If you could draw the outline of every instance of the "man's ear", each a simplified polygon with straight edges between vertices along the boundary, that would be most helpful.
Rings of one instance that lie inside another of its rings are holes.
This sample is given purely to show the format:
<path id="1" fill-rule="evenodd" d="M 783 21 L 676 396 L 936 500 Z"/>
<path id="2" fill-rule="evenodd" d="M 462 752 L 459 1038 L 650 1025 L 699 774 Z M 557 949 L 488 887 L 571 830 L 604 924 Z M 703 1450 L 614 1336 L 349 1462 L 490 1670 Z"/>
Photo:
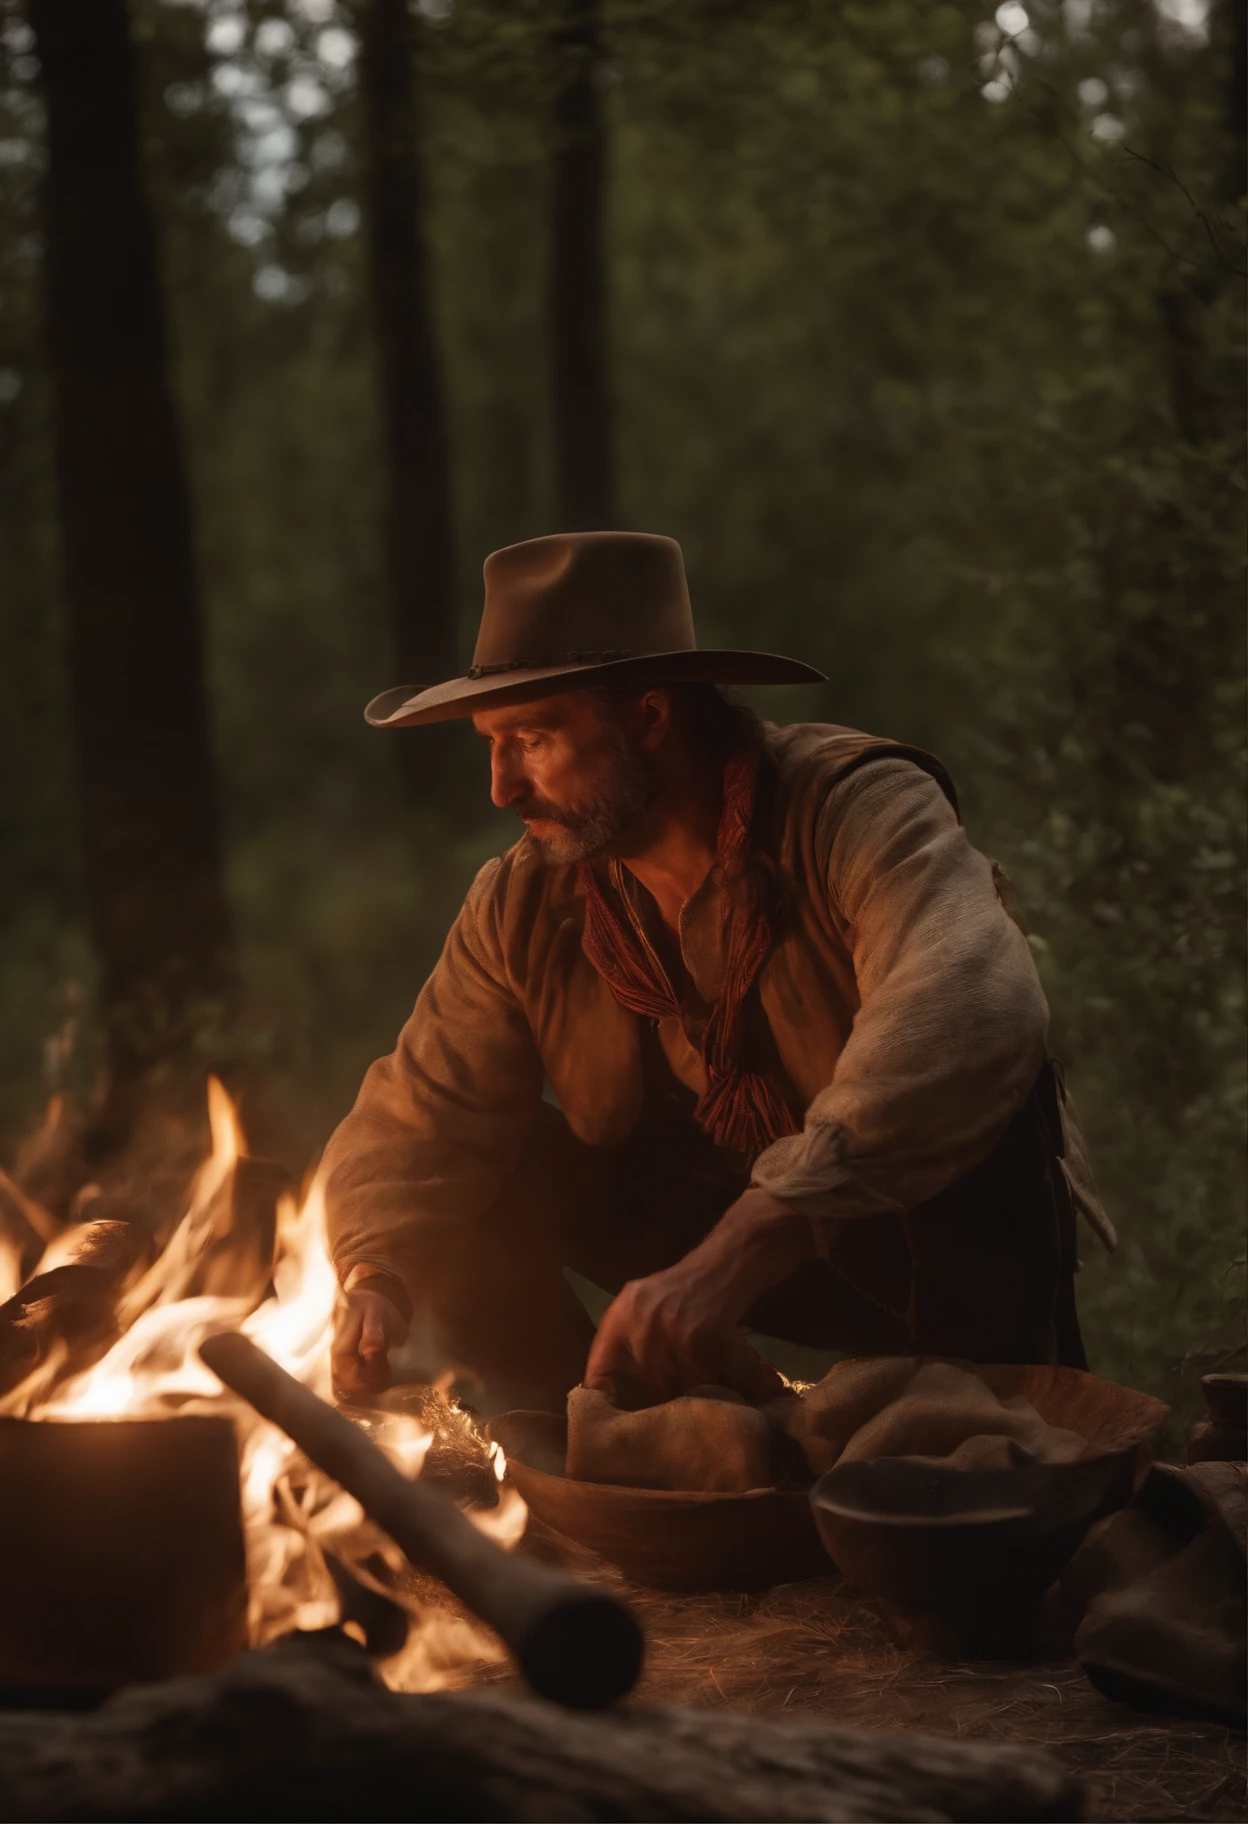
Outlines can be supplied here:
<path id="1" fill-rule="evenodd" d="M 672 704 L 671 693 L 665 688 L 658 687 L 647 691 L 640 697 L 636 706 L 638 723 L 638 741 L 644 752 L 654 752 L 669 735 L 672 725 Z"/>

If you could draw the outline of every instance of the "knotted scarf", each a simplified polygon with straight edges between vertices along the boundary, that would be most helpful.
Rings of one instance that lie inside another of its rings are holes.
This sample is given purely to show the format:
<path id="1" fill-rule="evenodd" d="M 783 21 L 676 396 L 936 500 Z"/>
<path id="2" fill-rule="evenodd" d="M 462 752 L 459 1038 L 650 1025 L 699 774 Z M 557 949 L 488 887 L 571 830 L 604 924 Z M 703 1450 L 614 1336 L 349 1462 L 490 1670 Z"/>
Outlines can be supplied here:
<path id="1" fill-rule="evenodd" d="M 715 855 L 723 879 L 727 936 L 724 980 L 700 1041 L 708 1085 L 695 1107 L 695 1119 L 713 1141 L 755 1159 L 772 1141 L 798 1130 L 791 1112 L 771 1079 L 743 1068 L 743 1008 L 747 996 L 770 949 L 772 935 L 757 874 L 751 869 L 750 834 L 760 762 L 753 747 L 731 757 L 724 767 L 722 808 Z M 681 1018 L 682 1007 L 660 962 L 607 897 L 589 863 L 580 863 L 579 874 L 587 901 L 581 948 L 621 1005 L 649 1019 Z"/>

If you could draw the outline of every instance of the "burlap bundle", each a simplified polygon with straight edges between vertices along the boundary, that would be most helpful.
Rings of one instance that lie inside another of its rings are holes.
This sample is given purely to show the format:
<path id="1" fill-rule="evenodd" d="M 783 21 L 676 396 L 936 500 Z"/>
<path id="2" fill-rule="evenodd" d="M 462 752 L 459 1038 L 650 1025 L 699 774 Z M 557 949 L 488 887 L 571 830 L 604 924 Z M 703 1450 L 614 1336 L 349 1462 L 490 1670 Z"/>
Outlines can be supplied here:
<path id="1" fill-rule="evenodd" d="M 1046 1462 L 1074 1461 L 1083 1453 L 1084 1441 L 1078 1434 L 1048 1425 L 1022 1396 L 1001 1401 L 973 1370 L 942 1361 L 918 1365 L 902 1392 L 857 1429 L 844 1445 L 838 1461 L 857 1461 L 881 1457 L 926 1457 L 949 1460 L 958 1452 L 961 1467 L 1008 1467 L 1018 1459 Z"/>
<path id="2" fill-rule="evenodd" d="M 1083 1618 L 1075 1638 L 1075 1653 L 1092 1683 L 1109 1698 L 1147 1709 L 1206 1717 L 1242 1728 L 1248 1708 L 1248 1632 L 1245 1621 L 1245 1557 L 1248 1550 L 1248 1470 L 1242 1462 L 1205 1462 L 1182 1468 L 1155 1464 L 1129 1507 L 1095 1525 L 1061 1576 L 1063 1593 Z"/>
<path id="3" fill-rule="evenodd" d="M 841 1365 L 828 1378 L 799 1395 L 792 1391 L 754 1406 L 726 1388 L 699 1388 L 679 1398 L 635 1412 L 620 1411 L 604 1393 L 581 1387 L 569 1394 L 566 1473 L 571 1479 L 653 1489 L 734 1492 L 775 1485 L 774 1462 L 784 1461 L 783 1440 L 798 1448 L 808 1478 L 817 1478 L 838 1463 L 882 1457 L 917 1457 L 964 1469 L 1011 1468 L 1034 1462 L 1070 1462 L 1082 1455 L 1085 1441 L 1078 1434 L 1047 1424 L 1023 1397 L 1000 1400 L 970 1366 L 911 1358 L 872 1358 Z"/>
<path id="4" fill-rule="evenodd" d="M 642 1488 L 730 1493 L 770 1486 L 772 1433 L 764 1414 L 733 1392 L 722 1388 L 699 1388 L 687 1395 L 636 1412 L 620 1411 L 603 1392 L 580 1386 L 569 1393 L 566 1474 L 570 1479 Z"/>

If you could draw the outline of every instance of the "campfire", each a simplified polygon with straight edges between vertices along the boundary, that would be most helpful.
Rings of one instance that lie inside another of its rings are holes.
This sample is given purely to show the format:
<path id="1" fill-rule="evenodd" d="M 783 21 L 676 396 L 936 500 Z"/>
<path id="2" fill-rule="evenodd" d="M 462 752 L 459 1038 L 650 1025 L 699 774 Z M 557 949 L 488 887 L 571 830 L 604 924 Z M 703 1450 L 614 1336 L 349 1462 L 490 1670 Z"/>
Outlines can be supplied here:
<path id="1" fill-rule="evenodd" d="M 1027 1747 L 854 1732 L 828 1725 L 654 1708 L 581 1717 L 504 1692 L 441 1696 L 512 1653 L 536 1690 L 581 1710 L 606 1705 L 633 1686 L 641 1654 L 636 1620 L 615 1597 L 504 1547 L 517 1543 L 528 1513 L 502 1461 L 445 1388 L 412 1390 L 410 1401 L 347 1415 L 332 1409 L 329 1342 L 338 1285 L 327 1253 L 321 1185 L 287 1196 L 247 1151 L 225 1090 L 209 1085 L 212 1150 L 194 1178 L 184 1216 L 151 1259 L 137 1223 L 104 1196 L 64 1227 L 0 1175 L 0 1248 L 0 1481 L 0 1680 L 0 1769 L 14 1816 L 237 1816 L 308 1816 L 889 1816 L 1061 1818 L 1079 1815 L 1076 1787 L 1050 1758 Z M 365 1647 L 391 1692 L 377 1689 L 344 1633 Z M 110 1691 L 138 1685 L 83 1718 L 70 1713 Z M 812 1616 L 830 1599 L 821 1579 L 808 1599 Z M 464 1514 L 433 1486 L 473 1497 Z M 807 1624 L 799 1642 L 803 1661 L 819 1634 Z"/>
<path id="2" fill-rule="evenodd" d="M 308 1390 L 330 1399 L 330 1336 L 338 1285 L 326 1246 L 322 1183 L 314 1178 L 302 1197 L 277 1197 L 275 1235 L 254 1195 L 246 1208 L 246 1149 L 236 1111 L 215 1079 L 207 1096 L 213 1148 L 195 1176 L 186 1212 L 153 1262 L 143 1264 L 140 1237 L 114 1218 L 62 1226 L 6 1181 L 6 1195 L 46 1244 L 33 1273 L 23 1273 L 18 1242 L 0 1242 L 0 1284 L 6 1294 L 0 1361 L 9 1388 L 0 1399 L 0 1460 L 22 1480 L 28 1556 L 8 1551 L 0 1575 L 37 1585 L 41 1567 L 60 1584 L 59 1629 L 48 1630 L 46 1601 L 31 1610 L 31 1640 L 12 1619 L 0 1677 L 11 1683 L 71 1685 L 125 1678 L 214 1669 L 244 1645 L 260 1648 L 289 1633 L 337 1625 L 362 1590 L 401 1607 L 410 1625 L 391 1629 L 381 1674 L 396 1691 L 426 1691 L 453 1686 L 506 1655 L 496 1636 L 453 1607 L 431 1605 L 402 1551 L 351 1496 L 279 1428 L 226 1388 L 198 1355 L 201 1343 L 220 1332 L 240 1332 Z M 473 1527 L 506 1548 L 520 1539 L 527 1514 L 522 1498 L 504 1479 L 505 1460 L 443 1387 L 422 1395 L 420 1412 L 389 1410 L 357 1415 L 357 1422 L 404 1477 L 417 1477 L 430 1450 L 495 1478 L 492 1503 L 468 1508 Z M 77 1603 L 110 1615 L 106 1627 L 67 1612 Z M 343 1627 L 363 1642 L 367 1624 L 347 1618 Z M 48 1561 L 53 1539 L 63 1562 Z"/>

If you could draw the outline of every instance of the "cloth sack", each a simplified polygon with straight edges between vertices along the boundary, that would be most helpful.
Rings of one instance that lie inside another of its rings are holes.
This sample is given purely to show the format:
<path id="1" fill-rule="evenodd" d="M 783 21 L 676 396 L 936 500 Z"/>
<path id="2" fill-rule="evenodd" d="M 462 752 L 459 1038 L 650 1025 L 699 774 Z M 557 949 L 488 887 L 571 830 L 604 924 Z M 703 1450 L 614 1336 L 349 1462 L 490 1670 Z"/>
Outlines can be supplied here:
<path id="1" fill-rule="evenodd" d="M 871 1357 L 842 1364 L 835 1374 L 799 1393 L 788 1393 L 768 1402 L 764 1409 L 772 1426 L 799 1444 L 809 1474 L 816 1478 L 834 1466 L 852 1437 L 883 1408 L 901 1396 L 913 1380 L 919 1363 L 909 1357 Z"/>
<path id="2" fill-rule="evenodd" d="M 654 1489 L 735 1493 L 773 1485 L 771 1461 L 772 1432 L 763 1413 L 728 1388 L 698 1388 L 686 1395 L 636 1412 L 622 1411 L 601 1391 L 578 1386 L 568 1396 L 568 1441 L 565 1474 L 575 1480 Z"/>
<path id="3" fill-rule="evenodd" d="M 1002 1440 L 1019 1447 L 1007 1459 L 1055 1463 L 1073 1461 L 1083 1454 L 1084 1440 L 1079 1434 L 1049 1425 L 1021 1395 L 1001 1401 L 975 1373 L 945 1361 L 920 1365 L 903 1394 L 860 1427 L 847 1442 L 839 1460 L 843 1462 L 882 1457 L 924 1457 L 947 1460 L 958 1450 L 974 1459 L 974 1467 L 988 1467 L 982 1460 L 989 1453 L 1003 1454 Z"/>
<path id="4" fill-rule="evenodd" d="M 696 1388 L 684 1396 L 637 1411 L 621 1411 L 605 1393 L 581 1387 L 569 1394 L 566 1475 L 576 1480 L 669 1490 L 740 1492 L 785 1481 L 802 1485 L 839 1463 L 879 1457 L 916 1457 L 967 1470 L 1013 1468 L 1036 1462 L 1069 1462 L 1083 1454 L 1084 1441 L 1078 1434 L 1048 1425 L 1021 1396 L 1003 1401 L 967 1366 L 909 1358 L 871 1358 L 843 1365 L 817 1386 L 750 1404 L 738 1392 L 722 1387 Z"/>
<path id="5" fill-rule="evenodd" d="M 843 1365 L 797 1400 L 774 1401 L 767 1408 L 772 1421 L 800 1443 L 809 1473 L 816 1478 L 839 1463 L 882 1457 L 915 1457 L 935 1459 L 965 1469 L 1009 1468 L 1035 1462 L 1072 1462 L 1083 1454 L 1084 1441 L 1078 1434 L 1049 1425 L 1022 1396 L 1001 1401 L 971 1367 L 914 1358 L 871 1358 Z"/>
<path id="6" fill-rule="evenodd" d="M 1129 1507 L 1095 1525 L 1060 1577 L 1062 1592 L 1083 1617 L 1075 1637 L 1075 1653 L 1091 1682 L 1109 1698 L 1146 1709 L 1202 1717 L 1243 1726 L 1248 1708 L 1248 1623 L 1246 1617 L 1245 1533 L 1248 1520 L 1248 1468 L 1243 1463 L 1207 1462 L 1184 1468 L 1155 1464 Z"/>

